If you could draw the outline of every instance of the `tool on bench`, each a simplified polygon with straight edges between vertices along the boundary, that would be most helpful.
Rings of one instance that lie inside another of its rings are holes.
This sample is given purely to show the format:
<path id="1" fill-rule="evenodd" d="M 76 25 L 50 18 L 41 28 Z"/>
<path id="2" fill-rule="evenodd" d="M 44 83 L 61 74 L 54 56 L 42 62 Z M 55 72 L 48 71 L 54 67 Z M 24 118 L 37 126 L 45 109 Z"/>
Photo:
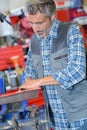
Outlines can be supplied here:
<path id="1" fill-rule="evenodd" d="M 45 117 L 46 118 L 41 119 L 37 118 L 37 112 L 39 108 L 37 106 L 33 107 L 32 106 L 28 106 L 25 108 L 25 112 L 26 110 L 28 114 L 29 112 L 28 118 L 26 119 L 19 119 L 19 117 L 15 115 L 15 113 L 13 109 L 14 109 L 15 106 L 16 108 L 16 103 L 20 102 L 20 101 L 29 99 L 36 98 L 40 95 L 39 94 L 40 89 L 37 89 L 35 88 L 31 90 L 18 90 L 20 89 L 13 91 L 15 92 L 3 94 L 0 95 L 0 104 L 6 103 L 4 104 L 14 103 L 13 106 L 12 112 L 13 114 L 13 118 L 11 120 L 7 120 L 7 126 L 13 129 L 14 130 L 22 130 L 22 128 L 26 126 L 27 127 L 28 127 L 32 126 L 33 128 L 33 130 L 43 130 L 45 129 L 41 126 L 44 125 L 45 125 L 46 130 L 50 130 L 48 126 L 49 122 L 47 119 L 46 115 L 47 116 L 46 114 Z M 20 110 L 18 110 L 19 115 L 20 114 Z M 31 121 L 30 119 L 31 117 Z M 3 129 L 4 130 L 4 126 Z"/>

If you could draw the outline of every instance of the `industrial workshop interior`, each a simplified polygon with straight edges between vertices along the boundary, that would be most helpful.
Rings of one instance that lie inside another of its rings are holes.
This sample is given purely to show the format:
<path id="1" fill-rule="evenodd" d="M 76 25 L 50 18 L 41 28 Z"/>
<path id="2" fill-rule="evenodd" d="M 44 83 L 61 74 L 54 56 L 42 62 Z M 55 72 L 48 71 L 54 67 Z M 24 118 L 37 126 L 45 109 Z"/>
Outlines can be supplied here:
<path id="1" fill-rule="evenodd" d="M 27 21 L 27 17 L 24 11 L 25 3 L 30 0 L 0 0 L 0 130 L 55 130 L 55 129 L 51 127 L 49 128 L 50 121 L 49 121 L 47 108 L 45 100 L 43 95 L 43 89 L 39 88 L 40 89 L 35 88 L 27 90 L 27 89 L 20 90 L 19 87 L 24 84 L 25 80 L 25 70 L 28 51 L 29 47 L 31 44 L 32 37 L 34 33 L 30 23 Z M 54 1 L 56 5 L 56 18 L 61 21 L 63 22 L 76 23 L 80 26 L 82 34 L 84 40 L 84 44 L 86 52 L 86 65 L 87 63 L 87 0 L 54 0 Z M 87 74 L 87 70 L 86 68 L 86 72 Z"/>

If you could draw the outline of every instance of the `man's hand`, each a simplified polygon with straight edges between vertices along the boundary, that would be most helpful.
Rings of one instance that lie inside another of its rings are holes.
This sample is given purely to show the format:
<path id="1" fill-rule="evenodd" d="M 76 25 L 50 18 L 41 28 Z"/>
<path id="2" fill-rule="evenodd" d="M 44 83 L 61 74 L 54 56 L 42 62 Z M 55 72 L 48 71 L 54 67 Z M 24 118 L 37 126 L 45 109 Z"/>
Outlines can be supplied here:
<path id="1" fill-rule="evenodd" d="M 28 78 L 25 83 L 21 86 L 20 87 L 19 89 L 36 89 L 34 88 L 40 89 L 41 86 L 50 85 L 57 85 L 61 84 L 56 81 L 55 80 L 52 76 L 47 76 L 42 78 L 36 79 L 34 79 Z"/>
<path id="2" fill-rule="evenodd" d="M 40 89 L 41 83 L 40 85 L 40 80 L 38 79 L 29 79 L 31 78 L 27 79 L 25 83 L 19 87 L 20 90 L 27 89 L 34 89 L 37 88 L 35 89 Z"/>

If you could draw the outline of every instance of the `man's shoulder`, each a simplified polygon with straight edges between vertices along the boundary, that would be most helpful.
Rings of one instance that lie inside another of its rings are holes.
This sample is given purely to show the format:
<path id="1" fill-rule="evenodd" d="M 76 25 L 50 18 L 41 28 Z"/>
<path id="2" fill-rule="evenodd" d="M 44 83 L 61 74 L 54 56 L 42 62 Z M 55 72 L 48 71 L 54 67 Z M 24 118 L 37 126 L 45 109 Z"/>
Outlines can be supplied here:
<path id="1" fill-rule="evenodd" d="M 62 29 L 64 27 L 65 28 L 69 27 L 73 25 L 73 23 L 69 22 L 62 22 L 62 20 L 59 24 L 59 28 L 61 25 Z"/>
<path id="2" fill-rule="evenodd" d="M 65 33 L 72 31 L 79 29 L 80 29 L 80 27 L 77 23 L 65 22 L 60 22 L 58 29 L 59 30 L 61 30 L 61 32 L 67 32 Z"/>
<path id="3" fill-rule="evenodd" d="M 68 33 L 69 29 L 72 25 L 72 23 L 66 22 L 60 22 L 58 28 L 58 33 L 57 31 L 58 35 L 60 34 L 64 36 L 66 34 L 67 36 L 67 31 Z"/>

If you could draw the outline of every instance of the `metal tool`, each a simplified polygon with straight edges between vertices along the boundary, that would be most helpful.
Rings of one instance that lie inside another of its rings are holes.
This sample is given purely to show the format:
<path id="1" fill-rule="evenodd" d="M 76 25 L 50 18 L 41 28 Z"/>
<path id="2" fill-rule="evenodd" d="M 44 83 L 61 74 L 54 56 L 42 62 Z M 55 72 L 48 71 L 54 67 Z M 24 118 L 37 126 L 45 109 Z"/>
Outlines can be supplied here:
<path id="1" fill-rule="evenodd" d="M 31 126 L 33 129 L 34 130 L 42 130 L 46 129 L 47 130 L 51 130 L 49 129 L 48 128 L 48 120 L 46 118 L 42 119 L 37 118 L 38 109 L 39 109 L 37 106 L 33 107 L 32 106 L 28 106 L 26 109 L 30 114 L 29 113 L 29 118 L 21 120 L 17 119 L 17 117 L 16 117 L 14 112 L 13 118 L 14 119 L 10 120 L 7 121 L 10 126 L 13 126 L 14 130 L 22 130 L 23 126 L 24 128 L 25 126 L 30 128 Z M 44 125 L 47 127 L 43 128 L 43 126 Z"/>
<path id="2" fill-rule="evenodd" d="M 32 90 L 21 90 L 23 91 L 15 90 L 15 91 L 11 93 L 1 94 L 0 97 L 0 104 L 7 104 L 11 103 L 18 102 L 25 100 L 33 99 L 38 97 L 39 95 L 39 89 L 34 89 Z"/>

